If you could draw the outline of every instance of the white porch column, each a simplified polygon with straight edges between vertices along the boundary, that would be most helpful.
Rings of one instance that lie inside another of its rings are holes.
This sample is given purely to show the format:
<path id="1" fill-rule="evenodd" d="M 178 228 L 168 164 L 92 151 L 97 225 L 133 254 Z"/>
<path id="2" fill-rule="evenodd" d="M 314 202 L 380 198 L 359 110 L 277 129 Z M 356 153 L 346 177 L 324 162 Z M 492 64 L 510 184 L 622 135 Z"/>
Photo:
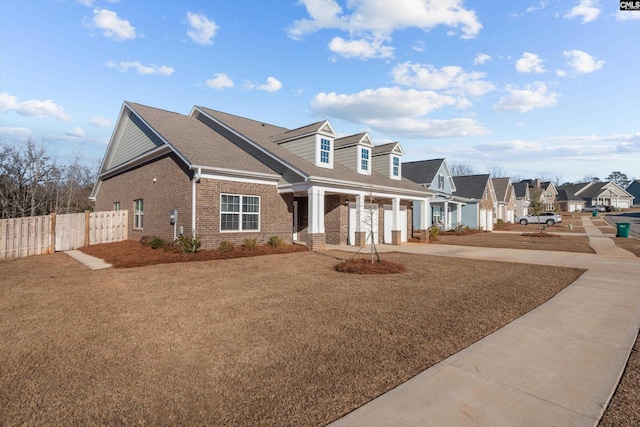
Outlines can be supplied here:
<path id="1" fill-rule="evenodd" d="M 392 226 L 391 230 L 400 230 L 400 198 L 393 198 L 392 201 L 392 209 L 393 215 Z"/>
<path id="2" fill-rule="evenodd" d="M 324 218 L 324 202 L 325 190 L 315 187 L 311 187 L 308 191 L 308 216 L 309 214 L 308 223 L 308 232 L 312 234 L 317 233 L 325 233 Z"/>
<path id="3" fill-rule="evenodd" d="M 420 219 L 421 229 L 425 230 L 429 228 L 432 224 L 431 223 L 431 205 L 429 200 L 424 200 L 420 202 L 421 204 L 420 214 L 421 218 Z"/>
<path id="4" fill-rule="evenodd" d="M 444 230 L 448 230 L 449 228 L 450 223 L 449 214 L 449 203 L 446 199 L 444 202 L 444 210 L 443 215 L 444 219 L 443 220 L 444 226 Z"/>
<path id="5" fill-rule="evenodd" d="M 458 203 L 457 206 L 456 212 L 457 220 L 457 225 L 460 225 L 462 222 L 462 203 Z"/>
<path id="6" fill-rule="evenodd" d="M 364 231 L 362 229 L 362 221 L 363 215 L 365 211 L 365 194 L 357 194 L 356 197 L 356 220 L 355 231 L 358 232 Z"/>

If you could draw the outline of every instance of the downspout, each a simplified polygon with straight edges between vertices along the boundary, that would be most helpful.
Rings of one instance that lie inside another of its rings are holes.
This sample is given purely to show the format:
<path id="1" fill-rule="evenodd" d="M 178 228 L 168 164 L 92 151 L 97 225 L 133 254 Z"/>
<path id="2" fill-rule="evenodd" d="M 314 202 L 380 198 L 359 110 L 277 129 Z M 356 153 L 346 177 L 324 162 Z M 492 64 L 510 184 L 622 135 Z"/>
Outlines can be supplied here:
<path id="1" fill-rule="evenodd" d="M 201 174 L 201 168 L 198 168 L 191 182 L 192 186 L 192 232 L 191 236 L 194 237 L 196 234 L 196 183 L 200 180 Z"/>

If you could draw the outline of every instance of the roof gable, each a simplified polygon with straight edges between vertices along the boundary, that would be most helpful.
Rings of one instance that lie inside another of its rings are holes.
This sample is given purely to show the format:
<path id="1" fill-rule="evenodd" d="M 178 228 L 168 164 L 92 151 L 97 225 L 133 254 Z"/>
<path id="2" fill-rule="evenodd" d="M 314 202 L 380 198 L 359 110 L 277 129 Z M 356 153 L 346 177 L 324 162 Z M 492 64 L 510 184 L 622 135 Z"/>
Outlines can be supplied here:
<path id="1" fill-rule="evenodd" d="M 492 178 L 492 181 L 496 195 L 497 200 L 501 202 L 509 202 L 512 188 L 511 180 L 507 176 L 502 178 Z"/>
<path id="2" fill-rule="evenodd" d="M 456 196 L 471 199 L 481 200 L 486 189 L 489 189 L 489 193 L 492 193 L 493 186 L 491 185 L 490 174 L 482 174 L 480 175 L 473 175 L 453 177 L 457 190 L 456 191 Z M 494 200 L 495 195 L 489 196 Z"/>
<path id="3" fill-rule="evenodd" d="M 339 149 L 348 147 L 356 145 L 361 145 L 369 148 L 374 147 L 374 145 L 369 136 L 368 133 L 364 132 L 365 133 L 361 133 L 344 137 L 338 138 L 334 140 L 334 148 Z"/>
<path id="4" fill-rule="evenodd" d="M 435 159 L 407 162 L 402 162 L 402 176 L 422 185 L 429 185 L 433 183 L 441 167 L 444 162 L 444 158 L 438 158 L 440 159 Z"/>

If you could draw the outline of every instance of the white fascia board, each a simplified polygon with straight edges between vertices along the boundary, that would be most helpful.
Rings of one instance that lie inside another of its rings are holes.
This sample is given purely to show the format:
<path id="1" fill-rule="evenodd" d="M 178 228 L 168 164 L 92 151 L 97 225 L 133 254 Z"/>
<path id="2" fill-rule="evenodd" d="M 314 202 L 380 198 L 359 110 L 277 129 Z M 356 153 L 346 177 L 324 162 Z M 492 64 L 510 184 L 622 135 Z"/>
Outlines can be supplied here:
<path id="1" fill-rule="evenodd" d="M 310 181 L 312 184 L 324 184 L 334 192 L 342 192 L 350 189 L 359 192 L 365 192 L 365 193 L 373 191 L 380 194 L 383 192 L 386 194 L 390 194 L 394 197 L 410 198 L 415 197 L 419 198 L 424 197 L 428 197 L 428 192 L 424 191 L 417 191 L 377 185 L 371 185 L 346 181 L 336 180 L 329 178 L 311 176 Z"/>
<path id="2" fill-rule="evenodd" d="M 275 160 L 299 175 L 304 179 L 308 179 L 309 175 L 272 153 L 260 145 L 252 141 L 248 138 L 238 132 L 234 129 L 221 122 L 200 109 L 196 106 L 194 106 L 190 115 L 193 116 L 193 113 L 196 111 L 228 130 L 230 132 L 242 139 L 251 145 L 271 158 Z"/>

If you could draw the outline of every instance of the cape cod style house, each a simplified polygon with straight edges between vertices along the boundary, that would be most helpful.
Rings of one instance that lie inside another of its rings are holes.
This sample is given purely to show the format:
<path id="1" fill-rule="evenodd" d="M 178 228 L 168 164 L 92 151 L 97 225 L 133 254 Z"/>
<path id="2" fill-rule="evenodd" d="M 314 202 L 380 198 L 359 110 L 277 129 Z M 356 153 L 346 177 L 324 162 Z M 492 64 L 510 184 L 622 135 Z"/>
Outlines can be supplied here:
<path id="1" fill-rule="evenodd" d="M 564 186 L 558 187 L 571 192 L 584 200 L 587 206 L 598 205 L 610 206 L 614 208 L 626 209 L 633 206 L 634 196 L 620 186 L 613 182 L 589 182 Z"/>
<path id="2" fill-rule="evenodd" d="M 433 224 L 445 230 L 453 229 L 462 222 L 462 206 L 466 203 L 453 195 L 456 190 L 454 181 L 444 158 L 408 162 L 402 164 L 402 176 L 423 186 L 430 191 L 433 195 L 425 205 L 427 210 L 426 214 L 427 224 L 422 223 L 422 203 L 415 203 L 413 207 L 414 230 L 427 229 Z"/>
<path id="3" fill-rule="evenodd" d="M 182 234 L 200 236 L 204 248 L 216 248 L 223 240 L 241 244 L 245 238 L 263 242 L 276 235 L 285 241 L 306 243 L 311 249 L 323 249 L 327 243 L 359 245 L 372 239 L 378 243 L 398 244 L 408 240 L 412 224 L 414 204 L 422 207 L 422 224 L 428 224 L 426 207 L 434 194 L 418 184 L 402 176 L 402 149 L 398 143 L 376 146 L 366 132 L 341 138 L 327 119 L 295 129 L 290 129 L 198 106 L 185 115 L 130 102 L 124 102 L 100 169 L 92 194 L 97 210 L 130 209 L 129 239 L 138 239 L 146 235 L 170 239 Z M 426 239 L 427 233 L 424 229 L 422 235 Z"/>
<path id="4" fill-rule="evenodd" d="M 457 190 L 456 192 L 457 196 L 466 199 L 466 203 L 462 208 L 462 224 L 474 229 L 479 229 L 487 231 L 492 231 L 495 217 L 494 212 L 498 202 L 492 180 L 489 174 L 481 174 L 479 175 L 457 176 L 453 178 Z"/>

